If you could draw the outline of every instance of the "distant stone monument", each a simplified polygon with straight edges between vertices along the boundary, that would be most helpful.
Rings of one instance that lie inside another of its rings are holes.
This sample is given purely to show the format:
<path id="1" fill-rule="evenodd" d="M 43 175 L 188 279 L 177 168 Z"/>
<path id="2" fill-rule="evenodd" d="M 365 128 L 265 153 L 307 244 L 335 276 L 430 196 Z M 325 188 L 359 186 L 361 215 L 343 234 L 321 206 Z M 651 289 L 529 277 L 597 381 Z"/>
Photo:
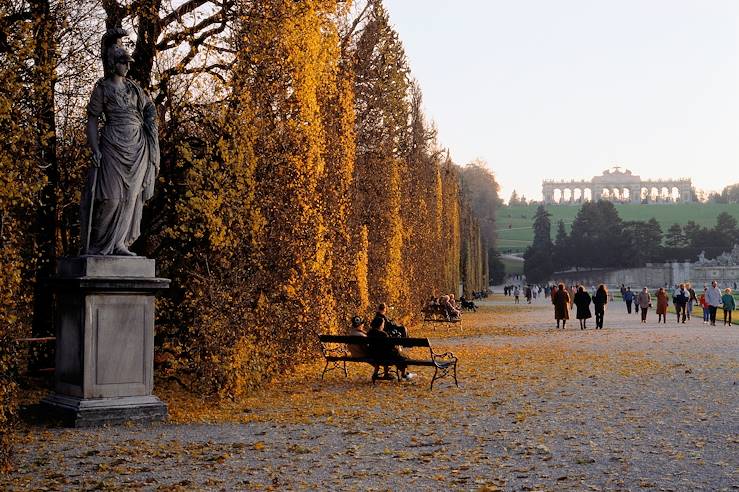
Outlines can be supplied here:
<path id="1" fill-rule="evenodd" d="M 693 201 L 692 184 L 690 178 L 646 180 L 626 169 L 622 170 L 618 165 L 589 180 L 544 180 L 542 184 L 542 191 L 544 203 L 576 204 L 588 201 L 604 200 L 623 203 L 677 203 Z"/>
<path id="2" fill-rule="evenodd" d="M 143 204 L 151 197 L 159 167 L 159 148 L 155 108 L 146 93 L 134 82 L 126 78 L 131 57 L 120 45 L 120 38 L 127 34 L 122 29 L 111 29 L 102 38 L 101 53 L 106 75 L 96 83 L 88 107 L 88 141 L 94 157 L 81 202 L 82 256 L 59 259 L 56 276 L 52 281 L 55 291 L 56 358 L 55 391 L 41 403 L 75 427 L 134 421 L 162 420 L 167 416 L 167 406 L 153 395 L 154 300 L 157 291 L 168 288 L 170 280 L 155 276 L 155 260 L 137 256 L 128 249 L 139 235 Z M 103 115 L 105 120 L 102 131 L 98 134 L 98 120 Z"/>

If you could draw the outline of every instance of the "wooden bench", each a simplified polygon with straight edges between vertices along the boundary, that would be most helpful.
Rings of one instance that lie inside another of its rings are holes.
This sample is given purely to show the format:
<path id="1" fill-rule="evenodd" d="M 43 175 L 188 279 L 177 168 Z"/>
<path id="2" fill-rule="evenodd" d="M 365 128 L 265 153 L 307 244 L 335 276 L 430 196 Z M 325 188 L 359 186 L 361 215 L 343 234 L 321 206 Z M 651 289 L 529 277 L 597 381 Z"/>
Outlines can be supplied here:
<path id="1" fill-rule="evenodd" d="M 435 353 L 427 338 L 379 338 L 356 336 L 328 335 L 319 335 L 322 350 L 326 363 L 321 378 L 329 371 L 335 369 L 343 369 L 345 376 L 348 376 L 346 362 L 353 362 L 367 363 L 373 366 L 396 366 L 400 362 L 396 359 L 386 360 L 370 357 L 353 357 L 347 345 L 359 345 L 368 347 L 367 353 L 371 353 L 373 349 L 392 346 L 409 348 L 422 347 L 429 349 L 429 359 L 408 359 L 401 362 L 408 366 L 421 366 L 434 367 L 435 371 L 430 386 L 431 391 L 436 380 L 452 375 L 458 388 L 457 373 L 457 359 L 451 351 L 441 354 Z M 372 378 L 373 385 L 377 379 L 375 373 Z M 396 369 L 398 380 L 400 380 L 400 376 Z"/>
<path id="2" fill-rule="evenodd" d="M 421 312 L 423 317 L 423 324 L 427 323 L 447 323 L 452 324 L 459 323 L 460 331 L 462 328 L 462 318 L 453 318 L 449 316 L 445 307 L 441 305 L 429 305 L 424 307 Z"/>

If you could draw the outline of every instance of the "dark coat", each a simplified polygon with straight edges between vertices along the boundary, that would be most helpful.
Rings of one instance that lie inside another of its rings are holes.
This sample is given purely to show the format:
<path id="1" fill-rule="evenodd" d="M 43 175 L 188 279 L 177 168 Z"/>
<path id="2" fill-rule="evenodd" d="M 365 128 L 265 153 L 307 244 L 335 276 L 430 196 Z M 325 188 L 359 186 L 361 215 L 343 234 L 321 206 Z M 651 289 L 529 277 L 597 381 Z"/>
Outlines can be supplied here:
<path id="1" fill-rule="evenodd" d="M 558 289 L 554 294 L 552 300 L 554 305 L 555 313 L 555 319 L 560 320 L 564 319 L 565 320 L 569 319 L 569 310 L 570 298 L 569 294 L 566 289 Z"/>
<path id="2" fill-rule="evenodd" d="M 682 291 L 678 289 L 675 292 L 673 298 L 673 302 L 676 306 L 680 307 L 685 306 L 688 302 L 690 298 L 690 294 L 686 291 Z"/>
<path id="3" fill-rule="evenodd" d="M 369 355 L 374 358 L 392 360 L 399 357 L 399 353 L 396 347 L 391 345 L 383 346 L 374 346 L 370 345 Z M 389 334 L 385 331 L 374 328 L 371 328 L 367 334 L 368 338 L 388 338 Z"/>
<path id="4" fill-rule="evenodd" d="M 592 314 L 590 310 L 591 296 L 587 292 L 583 291 L 575 293 L 574 302 L 577 308 L 577 312 L 576 315 L 577 319 L 588 319 L 592 317 Z"/>
<path id="5" fill-rule="evenodd" d="M 377 311 L 374 318 L 372 323 L 374 323 L 378 318 L 384 320 L 384 327 L 383 329 L 386 334 L 391 337 L 401 337 L 405 330 L 402 325 L 398 325 L 384 315 Z"/>
<path id="6" fill-rule="evenodd" d="M 592 298 L 593 303 L 595 311 L 598 312 L 603 311 L 604 306 L 608 303 L 608 296 L 606 292 L 598 290 Z"/>

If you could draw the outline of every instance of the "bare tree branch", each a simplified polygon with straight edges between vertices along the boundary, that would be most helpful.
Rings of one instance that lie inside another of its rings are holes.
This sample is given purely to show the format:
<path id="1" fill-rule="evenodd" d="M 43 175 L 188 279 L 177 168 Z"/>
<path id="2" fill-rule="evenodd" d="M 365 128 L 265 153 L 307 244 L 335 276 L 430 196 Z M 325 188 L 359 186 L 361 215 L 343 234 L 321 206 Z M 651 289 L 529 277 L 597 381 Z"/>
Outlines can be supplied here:
<path id="1" fill-rule="evenodd" d="M 157 51 L 164 51 L 175 47 L 184 41 L 190 38 L 197 33 L 209 26 L 220 22 L 225 24 L 227 17 L 225 11 L 218 11 L 218 12 L 191 27 L 173 33 L 164 37 L 156 46 Z"/>
<path id="2" fill-rule="evenodd" d="M 181 21 L 184 16 L 194 11 L 198 8 L 210 2 L 212 0 L 189 0 L 177 8 L 171 13 L 165 16 L 161 21 L 162 26 L 167 26 L 176 21 Z"/>

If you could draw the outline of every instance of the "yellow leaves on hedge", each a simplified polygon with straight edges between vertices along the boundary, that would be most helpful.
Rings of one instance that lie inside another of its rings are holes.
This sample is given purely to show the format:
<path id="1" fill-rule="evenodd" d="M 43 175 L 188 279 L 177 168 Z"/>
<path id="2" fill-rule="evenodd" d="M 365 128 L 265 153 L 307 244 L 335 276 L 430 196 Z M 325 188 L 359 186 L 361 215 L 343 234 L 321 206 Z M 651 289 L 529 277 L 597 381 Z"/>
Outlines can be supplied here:
<path id="1" fill-rule="evenodd" d="M 482 247 L 468 245 L 475 241 L 475 221 L 462 221 L 461 193 L 454 165 L 441 163 L 429 127 L 415 128 L 416 140 L 409 142 L 409 73 L 403 49 L 381 6 L 373 6 L 373 19 L 360 40 L 372 60 L 362 60 L 352 42 L 342 48 L 336 16 L 349 11 L 344 3 L 333 0 L 278 1 L 244 5 L 242 16 L 234 20 L 235 66 L 227 83 L 230 93 L 224 103 L 183 115 L 184 127 L 176 129 L 169 155 L 162 158 L 175 169 L 164 183 L 171 215 L 158 240 L 164 244 L 158 259 L 162 274 L 174 278 L 172 298 L 159 302 L 158 343 L 159 374 L 178 377 L 194 389 L 234 399 L 307 358 L 316 345 L 314 331 L 339 332 L 354 314 L 366 315 L 372 304 L 384 301 L 394 306 L 393 316 L 404 320 L 417 316 L 420 304 L 435 290 L 456 291 L 464 268 L 476 288 Z M 463 239 L 467 258 L 460 267 Z"/>
<path id="2" fill-rule="evenodd" d="M 21 335 L 28 325 L 28 318 L 30 314 L 32 283 L 21 281 L 35 266 L 36 251 L 32 242 L 33 224 L 29 219 L 35 212 L 34 204 L 39 192 L 46 183 L 46 179 L 39 167 L 35 153 L 38 143 L 48 139 L 48 129 L 34 120 L 28 105 L 32 104 L 24 78 L 28 69 L 27 60 L 31 59 L 34 47 L 31 23 L 17 23 L 3 27 L 6 35 L 3 40 L 10 45 L 3 51 L 0 66 L 0 79 L 2 83 L 0 94 L 0 236 L 0 344 L 0 473 L 9 467 L 9 456 L 12 445 L 12 435 L 9 430 L 16 406 L 16 385 L 12 377 L 19 358 L 14 340 Z"/>

